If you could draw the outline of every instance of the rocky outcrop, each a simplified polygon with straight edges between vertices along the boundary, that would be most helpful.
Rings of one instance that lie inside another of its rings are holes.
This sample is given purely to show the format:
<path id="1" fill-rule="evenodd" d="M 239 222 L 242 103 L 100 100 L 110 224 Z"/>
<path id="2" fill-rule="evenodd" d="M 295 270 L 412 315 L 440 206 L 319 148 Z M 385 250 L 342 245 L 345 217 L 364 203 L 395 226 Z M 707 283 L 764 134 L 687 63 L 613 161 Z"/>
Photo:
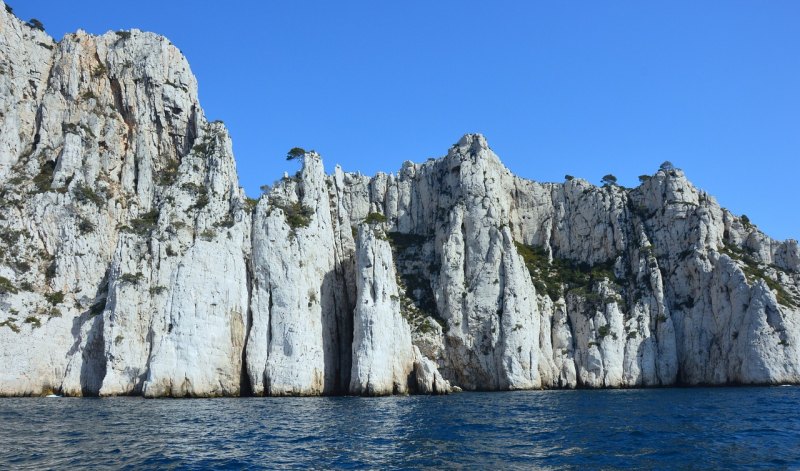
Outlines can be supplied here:
<path id="1" fill-rule="evenodd" d="M 399 296 L 391 249 L 385 235 L 377 228 L 361 225 L 358 231 L 358 243 L 356 255 L 357 295 L 354 313 L 354 334 L 350 393 L 360 395 L 384 395 L 409 392 L 409 378 L 414 368 L 415 358 L 422 355 L 413 350 L 409 325 L 401 315 Z M 439 392 L 432 389 L 419 388 L 426 393 Z"/>
<path id="2" fill-rule="evenodd" d="M 466 135 L 440 159 L 403 164 L 398 173 L 369 177 L 339 169 L 327 176 L 318 153 L 293 154 L 302 164 L 299 173 L 282 178 L 257 201 L 248 199 L 239 187 L 230 139 L 223 123 L 206 121 L 197 98 L 197 84 L 182 54 L 163 37 L 135 30 L 94 36 L 79 31 L 57 42 L 0 7 L 0 361 L 0 395 L 35 395 L 55 390 L 70 395 L 215 396 L 446 393 L 456 390 L 663 386 L 677 384 L 800 384 L 800 250 L 796 241 L 773 241 L 743 217 L 736 217 L 667 163 L 632 190 L 611 184 L 599 187 L 573 177 L 562 183 L 538 183 L 511 175 L 480 135 Z"/>
<path id="3" fill-rule="evenodd" d="M 712 198 L 693 187 L 679 170 L 667 169 L 661 171 L 631 194 L 634 205 L 642 211 L 643 225 L 652 239 L 653 253 L 663 274 L 663 302 L 670 310 L 675 327 L 679 380 L 688 384 L 763 383 L 797 382 L 798 378 L 797 322 L 798 304 L 798 265 L 784 262 L 782 255 L 797 245 L 795 241 L 780 243 L 772 241 L 745 220 L 737 218 L 718 206 Z"/>
<path id="4" fill-rule="evenodd" d="M 322 163 L 317 154 L 307 154 L 303 159 L 303 168 L 295 178 L 286 178 L 259 202 L 253 218 L 253 285 L 251 303 L 253 321 L 247 347 L 247 369 L 254 393 L 274 395 L 310 395 L 331 394 L 346 391 L 349 384 L 350 350 L 352 339 L 352 236 L 350 229 L 342 231 L 332 218 L 332 206 Z M 349 255 L 342 254 L 342 245 Z"/>
<path id="5" fill-rule="evenodd" d="M 246 262 L 251 221 L 237 178 L 229 138 L 223 124 L 206 122 L 198 103 L 196 82 L 180 52 L 163 37 L 134 30 L 94 36 L 79 32 L 56 43 L 43 33 L 22 23 L 0 8 L 0 47 L 3 51 L 0 90 L 4 134 L 12 121 L 19 132 L 5 134 L 0 168 L 2 255 L 0 274 L 4 286 L 0 307 L 0 357 L 3 361 L 0 395 L 35 394 L 50 388 L 68 394 L 222 395 L 239 393 L 242 351 L 247 328 L 248 295 Z M 33 67 L 41 79 L 27 81 Z"/>
<path id="6" fill-rule="evenodd" d="M 436 360 L 444 377 L 467 389 L 503 389 L 549 387 L 627 387 L 684 384 L 768 384 L 798 381 L 795 341 L 798 306 L 798 268 L 795 241 L 777 243 L 723 209 L 711 197 L 691 185 L 680 170 L 666 166 L 633 190 L 609 184 L 599 188 L 577 178 L 561 184 L 542 184 L 513 177 L 492 152 L 481 135 L 467 135 L 444 158 L 420 164 L 406 163 L 397 176 L 379 175 L 370 180 L 355 174 L 344 177 L 350 187 L 345 199 L 355 224 L 372 210 L 386 214 L 389 234 L 396 242 L 395 257 L 401 279 L 410 280 L 406 293 L 414 306 L 442 323 L 440 349 L 436 338 L 421 336 L 414 340 Z M 521 254 L 531 279 L 520 276 Z"/>
<path id="7" fill-rule="evenodd" d="M 455 390 L 448 381 L 444 379 L 438 369 L 436 363 L 424 356 L 416 346 L 414 346 L 414 374 L 416 391 L 422 394 L 449 394 Z M 461 391 L 461 387 L 456 390 Z"/>

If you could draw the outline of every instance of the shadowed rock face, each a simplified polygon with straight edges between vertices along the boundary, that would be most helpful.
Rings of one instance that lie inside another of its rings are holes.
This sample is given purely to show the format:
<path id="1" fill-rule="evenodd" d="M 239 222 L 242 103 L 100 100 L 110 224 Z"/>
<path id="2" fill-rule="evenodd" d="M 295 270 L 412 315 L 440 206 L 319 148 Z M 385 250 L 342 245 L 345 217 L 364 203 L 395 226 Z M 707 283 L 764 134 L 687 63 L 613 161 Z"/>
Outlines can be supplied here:
<path id="1" fill-rule="evenodd" d="M 409 389 L 409 377 L 414 366 L 415 352 L 412 345 L 410 328 L 406 320 L 402 317 L 391 249 L 385 234 L 365 224 L 359 227 L 356 261 L 356 277 L 358 297 L 354 309 L 354 332 L 350 389 L 351 394 L 382 395 L 397 393 L 407 393 Z"/>
<path id="2" fill-rule="evenodd" d="M 749 383 L 800 383 L 800 251 L 796 241 L 776 242 L 719 206 L 713 198 L 692 186 L 679 169 L 663 168 L 637 188 L 597 187 L 577 178 L 561 184 L 530 182 L 510 174 L 480 135 L 465 135 L 444 157 L 419 164 L 405 162 L 397 174 L 368 177 L 340 170 L 326 176 L 319 154 L 307 153 L 297 176 L 283 178 L 256 202 L 240 190 L 229 136 L 222 122 L 208 123 L 197 100 L 197 84 L 182 54 L 163 37 L 135 30 L 94 36 L 79 32 L 57 42 L 0 8 L 0 365 L 0 395 L 40 394 L 182 396 L 446 393 L 458 388 L 474 390 Z"/>

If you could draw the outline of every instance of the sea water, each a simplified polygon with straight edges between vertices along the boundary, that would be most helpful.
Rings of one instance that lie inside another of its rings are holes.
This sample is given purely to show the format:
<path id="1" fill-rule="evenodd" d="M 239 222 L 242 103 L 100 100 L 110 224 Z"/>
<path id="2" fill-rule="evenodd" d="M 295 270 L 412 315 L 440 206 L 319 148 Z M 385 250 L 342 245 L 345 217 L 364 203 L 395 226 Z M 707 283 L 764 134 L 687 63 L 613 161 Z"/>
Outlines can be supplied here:
<path id="1" fill-rule="evenodd" d="M 800 469 L 800 387 L 738 387 L 623 390 L 598 390 L 465 393 L 437 397 L 417 396 L 376 398 L 340 397 L 304 398 L 163 399 L 119 398 L 90 399 L 68 398 L 0 398 L 0 469 L 217 469 L 332 468 L 407 469 L 433 468 L 516 469 L 730 469 L 735 468 Z"/>

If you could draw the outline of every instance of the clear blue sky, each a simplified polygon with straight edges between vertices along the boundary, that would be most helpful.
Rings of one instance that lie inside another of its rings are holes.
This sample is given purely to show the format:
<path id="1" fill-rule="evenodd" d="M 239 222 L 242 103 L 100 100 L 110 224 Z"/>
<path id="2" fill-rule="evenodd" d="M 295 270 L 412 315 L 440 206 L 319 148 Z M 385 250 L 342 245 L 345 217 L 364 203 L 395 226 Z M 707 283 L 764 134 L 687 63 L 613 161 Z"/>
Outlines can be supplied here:
<path id="1" fill-rule="evenodd" d="M 541 181 L 561 181 L 567 173 L 598 183 L 607 172 L 617 175 L 622 185 L 636 186 L 638 174 L 653 173 L 665 159 L 684 169 L 691 180 L 737 214 L 744 214 L 775 238 L 800 238 L 798 179 L 800 175 L 800 1 L 742 1 L 442 1 L 186 1 L 14 0 L 8 2 L 22 19 L 39 18 L 56 38 L 80 28 L 95 33 L 135 27 L 164 34 L 186 54 L 200 85 L 200 98 L 209 119 L 223 119 L 231 131 L 242 184 L 250 195 L 297 165 L 282 159 L 288 149 L 296 145 L 321 152 L 330 171 L 337 162 L 345 169 L 369 174 L 396 171 L 404 160 L 420 161 L 443 154 L 465 132 L 482 132 L 507 166 L 518 175 Z"/>

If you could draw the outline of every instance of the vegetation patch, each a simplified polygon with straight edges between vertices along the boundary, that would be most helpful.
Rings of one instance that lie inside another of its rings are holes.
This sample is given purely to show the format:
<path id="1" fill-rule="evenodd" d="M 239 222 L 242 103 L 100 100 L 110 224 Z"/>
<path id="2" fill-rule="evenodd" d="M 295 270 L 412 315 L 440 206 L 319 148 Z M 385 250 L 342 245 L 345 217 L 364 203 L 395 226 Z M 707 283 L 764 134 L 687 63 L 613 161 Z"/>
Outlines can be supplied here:
<path id="1" fill-rule="evenodd" d="M 202 186 L 192 182 L 186 182 L 181 185 L 181 189 L 182 189 L 189 192 L 196 193 L 200 192 L 204 189 L 203 188 Z"/>
<path id="2" fill-rule="evenodd" d="M 23 236 L 29 234 L 24 230 L 0 229 L 0 241 L 4 242 L 8 247 L 15 245 Z"/>
<path id="3" fill-rule="evenodd" d="M 275 207 L 281 209 L 285 215 L 286 221 L 289 226 L 293 231 L 302 227 L 308 227 L 314 214 L 314 209 L 298 201 L 290 203 L 282 202 L 278 201 L 273 203 Z"/>
<path id="4" fill-rule="evenodd" d="M 57 305 L 63 302 L 64 300 L 64 293 L 60 291 L 59 291 L 43 295 L 47 301 L 52 305 Z"/>
<path id="5" fill-rule="evenodd" d="M 150 294 L 153 295 L 158 295 L 162 294 L 167 291 L 167 288 L 163 286 L 154 286 L 149 289 Z"/>
<path id="6" fill-rule="evenodd" d="M 286 160 L 294 160 L 304 156 L 307 152 L 302 148 L 298 147 L 294 147 L 287 152 Z"/>
<path id="7" fill-rule="evenodd" d="M 15 294 L 19 291 L 13 284 L 10 280 L 4 277 L 0 276 L 0 294 Z"/>
<path id="8" fill-rule="evenodd" d="M 47 280 L 51 280 L 56 277 L 57 271 L 57 264 L 55 260 L 54 260 L 49 264 L 48 264 L 45 270 L 45 276 Z"/>
<path id="9" fill-rule="evenodd" d="M 566 295 L 572 294 L 573 295 L 580 296 L 584 300 L 586 304 L 595 308 L 609 303 L 614 301 L 614 298 L 607 298 L 602 296 L 598 293 L 592 291 L 592 285 L 588 286 L 579 286 L 571 288 L 566 292 Z"/>
<path id="10" fill-rule="evenodd" d="M 46 29 L 41 21 L 35 18 L 33 18 L 24 24 L 27 26 L 31 28 L 36 29 L 40 31 L 44 31 Z"/>
<path id="11" fill-rule="evenodd" d="M 24 177 L 20 175 L 17 175 L 12 177 L 7 180 L 7 183 L 13 186 L 17 186 L 21 184 L 25 181 Z"/>
<path id="12" fill-rule="evenodd" d="M 31 271 L 31 266 L 27 261 L 21 260 L 12 260 L 11 264 L 17 272 L 22 273 L 27 273 Z"/>
<path id="13" fill-rule="evenodd" d="M 210 229 L 206 229 L 201 233 L 200 237 L 204 239 L 209 241 L 213 239 L 216 235 L 214 231 Z"/>
<path id="14" fill-rule="evenodd" d="M 363 222 L 371 225 L 383 223 L 387 222 L 386 216 L 380 213 L 374 212 L 370 212 Z"/>
<path id="15" fill-rule="evenodd" d="M 162 186 L 168 186 L 172 184 L 176 181 L 180 163 L 176 160 L 169 160 L 165 168 L 160 172 L 158 183 Z"/>
<path id="16" fill-rule="evenodd" d="M 106 198 L 96 192 L 91 188 L 83 184 L 78 184 L 75 189 L 74 195 L 77 201 L 84 204 L 92 203 L 98 207 L 100 207 L 106 202 Z"/>
<path id="17" fill-rule="evenodd" d="M 193 146 L 192 152 L 197 155 L 207 155 L 210 149 L 211 145 L 209 141 L 201 141 Z M 177 89 L 177 85 L 172 85 L 175 86 Z"/>
<path id="18" fill-rule="evenodd" d="M 32 179 L 38 193 L 50 191 L 56 165 L 54 161 L 47 161 L 40 167 L 40 173 Z"/>
<path id="19" fill-rule="evenodd" d="M 19 328 L 15 323 L 16 319 L 12 317 L 9 317 L 6 321 L 0 322 L 0 327 L 4 327 L 3 326 L 7 327 L 15 333 L 19 333 L 20 329 Z"/>
<path id="20" fill-rule="evenodd" d="M 198 184 L 191 182 L 187 182 L 181 185 L 182 189 L 188 192 L 197 194 L 196 200 L 194 204 L 189 209 L 201 209 L 208 205 L 210 200 L 209 201 L 208 192 L 206 188 Z"/>
<path id="21" fill-rule="evenodd" d="M 779 304 L 789 307 L 798 307 L 798 302 L 782 285 L 767 274 L 764 267 L 752 256 L 752 253 L 733 244 L 724 243 L 723 247 L 719 251 L 723 254 L 728 255 L 730 258 L 743 264 L 741 268 L 750 284 L 756 283 L 758 279 L 762 279 L 768 285 L 769 289 L 776 292 L 776 297 Z"/>
<path id="22" fill-rule="evenodd" d="M 196 201 L 192 208 L 199 210 L 205 207 L 209 204 L 209 198 L 206 190 L 202 189 L 198 196 Z"/>
<path id="23" fill-rule="evenodd" d="M 79 230 L 82 234 L 86 234 L 94 231 L 95 230 L 95 226 L 92 222 L 85 218 L 80 218 L 80 220 L 78 223 L 78 228 Z"/>
<path id="24" fill-rule="evenodd" d="M 523 258 L 537 292 L 546 294 L 555 301 L 569 292 L 574 292 L 592 301 L 602 302 L 606 300 L 590 290 L 595 283 L 607 279 L 612 281 L 616 279 L 613 269 L 613 261 L 593 265 L 555 257 L 550 262 L 546 251 L 542 248 L 516 243 L 518 252 Z"/>
<path id="25" fill-rule="evenodd" d="M 612 186 L 616 186 L 617 184 L 617 177 L 612 174 L 607 174 L 601 179 L 601 183 L 602 181 L 604 187 Z"/>
<path id="26" fill-rule="evenodd" d="M 92 76 L 95 78 L 99 78 L 103 76 L 107 73 L 107 69 L 104 64 L 100 63 L 94 68 L 92 72 Z"/>
<path id="27" fill-rule="evenodd" d="M 214 224 L 215 227 L 229 228 L 233 227 L 235 223 L 233 219 L 229 214 L 225 219 L 222 220 L 215 223 Z"/>
<path id="28" fill-rule="evenodd" d="M 158 210 L 155 209 L 143 214 L 139 217 L 131 220 L 130 226 L 126 226 L 125 229 L 138 235 L 147 235 L 155 228 L 160 214 Z"/>
<path id="29" fill-rule="evenodd" d="M 245 200 L 244 204 L 245 208 L 247 211 L 252 213 L 255 209 L 257 205 L 259 200 L 257 199 L 246 197 Z"/>
<path id="30" fill-rule="evenodd" d="M 432 322 L 430 318 L 425 318 L 422 322 L 417 325 L 417 331 L 423 334 L 427 334 L 436 332 L 436 325 Z"/>
<path id="31" fill-rule="evenodd" d="M 143 273 L 139 272 L 135 274 L 130 273 L 122 274 L 119 278 L 120 283 L 128 283 L 136 285 L 143 279 Z"/>

